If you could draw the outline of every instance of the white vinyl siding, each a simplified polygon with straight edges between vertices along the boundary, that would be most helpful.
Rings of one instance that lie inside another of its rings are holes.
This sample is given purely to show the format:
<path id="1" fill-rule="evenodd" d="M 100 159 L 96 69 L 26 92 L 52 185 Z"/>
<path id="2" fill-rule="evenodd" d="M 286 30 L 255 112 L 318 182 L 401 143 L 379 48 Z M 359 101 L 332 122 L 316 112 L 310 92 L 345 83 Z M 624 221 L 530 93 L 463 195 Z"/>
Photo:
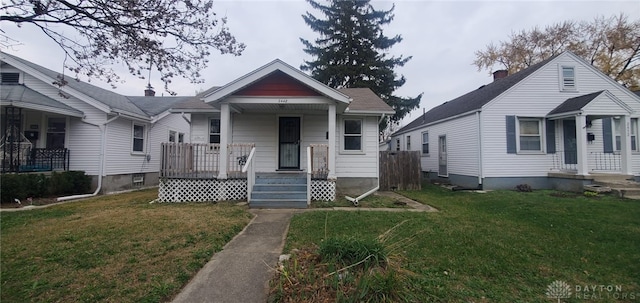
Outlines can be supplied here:
<path id="1" fill-rule="evenodd" d="M 363 152 L 356 154 L 348 154 L 336 152 L 336 174 L 338 178 L 343 177 L 363 177 L 378 178 L 377 166 L 378 158 L 378 122 L 379 117 L 370 116 L 360 118 L 363 122 L 362 126 L 363 132 L 362 145 L 363 143 Z M 337 134 L 336 139 L 338 145 L 341 140 L 340 131 L 340 126 L 336 130 Z M 352 115 L 347 119 L 353 119 Z M 337 121 L 341 121 L 340 117 Z"/>

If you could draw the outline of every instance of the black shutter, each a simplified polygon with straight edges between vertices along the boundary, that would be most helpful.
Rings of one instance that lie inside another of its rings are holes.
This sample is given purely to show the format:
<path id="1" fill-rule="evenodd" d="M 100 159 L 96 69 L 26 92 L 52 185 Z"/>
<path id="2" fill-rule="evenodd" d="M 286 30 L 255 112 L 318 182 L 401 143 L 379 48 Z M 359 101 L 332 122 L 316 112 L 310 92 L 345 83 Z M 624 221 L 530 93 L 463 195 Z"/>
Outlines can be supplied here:
<path id="1" fill-rule="evenodd" d="M 516 120 L 515 116 L 506 116 L 506 125 L 507 153 L 511 154 L 515 154 L 517 152 L 516 143 Z"/>
<path id="2" fill-rule="evenodd" d="M 550 154 L 556 153 L 555 130 L 555 120 L 546 120 L 546 141 L 547 153 Z"/>
<path id="3" fill-rule="evenodd" d="M 614 152 L 613 141 L 612 120 L 611 118 L 604 118 L 602 119 L 603 127 L 603 137 L 604 153 L 612 153 Z"/>

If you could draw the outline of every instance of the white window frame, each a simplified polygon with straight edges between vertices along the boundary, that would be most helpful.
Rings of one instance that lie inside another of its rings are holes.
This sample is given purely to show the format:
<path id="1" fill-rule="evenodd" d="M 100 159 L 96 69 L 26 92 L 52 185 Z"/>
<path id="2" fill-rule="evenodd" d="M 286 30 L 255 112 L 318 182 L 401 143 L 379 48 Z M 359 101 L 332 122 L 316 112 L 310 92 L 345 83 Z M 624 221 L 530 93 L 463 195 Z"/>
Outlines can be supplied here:
<path id="1" fill-rule="evenodd" d="M 516 144 L 518 153 L 525 154 L 541 154 L 545 152 L 545 143 L 544 139 L 545 137 L 543 123 L 544 118 L 528 117 L 517 117 L 516 130 Z M 540 145 L 540 150 L 525 150 L 521 149 L 521 137 L 539 137 Z M 522 134 L 520 128 L 520 123 L 527 121 L 536 121 L 538 124 L 538 135 Z"/>
<path id="2" fill-rule="evenodd" d="M 401 144 L 400 143 L 400 138 L 397 138 L 396 141 L 396 151 L 400 151 Z"/>
<path id="3" fill-rule="evenodd" d="M 638 118 L 630 118 L 630 135 L 631 151 L 635 153 L 640 153 L 640 147 L 637 140 L 638 128 Z M 621 129 L 620 129 L 622 118 L 613 118 L 613 137 L 613 145 L 615 154 L 621 152 Z M 636 143 L 635 150 L 633 147 L 633 143 L 634 139 Z"/>
<path id="4" fill-rule="evenodd" d="M 169 134 L 168 141 L 170 143 L 176 143 L 177 141 L 177 131 L 171 130 L 169 130 Z M 173 141 L 172 139 L 173 137 Z"/>
<path id="5" fill-rule="evenodd" d="M 430 154 L 429 147 L 429 133 L 427 130 L 426 132 L 422 132 L 421 135 L 422 144 L 421 151 L 422 155 L 426 155 L 425 156 Z M 427 142 L 425 142 L 424 137 L 426 134 L 427 136 Z M 424 149 L 426 143 L 427 150 L 425 153 Z"/>
<path id="6" fill-rule="evenodd" d="M 180 143 L 184 143 L 184 141 L 185 133 L 181 132 L 178 132 L 177 142 Z"/>
<path id="7" fill-rule="evenodd" d="M 134 154 L 145 154 L 146 150 L 147 132 L 147 126 L 144 124 L 140 123 L 132 122 L 132 129 L 131 136 L 132 134 L 131 147 L 131 153 Z M 135 147 L 135 142 L 136 138 L 138 140 L 142 140 L 142 150 L 138 151 L 134 149 Z M 142 127 L 142 133 L 143 131 L 142 137 L 136 137 L 135 134 L 135 128 L 137 127 Z"/>
<path id="8" fill-rule="evenodd" d="M 412 136 L 408 135 L 406 137 L 406 143 L 405 141 L 406 146 L 406 150 L 409 151 L 411 150 L 411 137 Z"/>
<path id="9" fill-rule="evenodd" d="M 211 127 L 211 122 L 214 120 L 218 120 L 220 126 L 218 131 L 222 130 L 221 129 L 221 119 L 217 117 L 212 117 L 214 118 L 209 118 L 208 123 L 208 135 L 207 142 L 211 144 L 220 144 L 221 132 L 213 133 Z M 212 135 L 216 135 L 220 136 L 217 138 L 219 138 L 218 142 L 211 142 L 211 137 Z"/>
<path id="10" fill-rule="evenodd" d="M 341 153 L 348 154 L 365 154 L 365 120 L 362 118 L 356 118 L 346 117 L 341 119 L 341 137 L 340 144 L 341 148 Z M 345 137 L 361 137 L 360 144 L 360 150 L 347 150 L 345 144 Z M 352 120 L 360 121 L 360 134 L 346 134 L 346 121 L 354 121 Z"/>
<path id="11" fill-rule="evenodd" d="M 577 91 L 577 82 L 576 71 L 575 66 L 560 65 L 559 72 L 559 78 L 560 82 L 559 82 L 561 90 L 562 91 L 570 91 L 574 92 Z M 571 69 L 573 76 L 572 78 L 566 77 L 565 77 L 564 73 L 565 69 Z M 574 83 L 571 85 L 567 85 L 567 81 L 564 80 L 570 80 Z"/>

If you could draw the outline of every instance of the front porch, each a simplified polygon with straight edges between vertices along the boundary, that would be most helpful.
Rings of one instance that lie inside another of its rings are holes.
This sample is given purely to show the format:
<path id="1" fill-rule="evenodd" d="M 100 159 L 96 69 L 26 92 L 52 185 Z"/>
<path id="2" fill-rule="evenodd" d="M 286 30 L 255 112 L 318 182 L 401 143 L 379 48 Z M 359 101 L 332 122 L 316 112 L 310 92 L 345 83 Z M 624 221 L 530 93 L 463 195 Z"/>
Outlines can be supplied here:
<path id="1" fill-rule="evenodd" d="M 227 144 L 227 156 L 223 155 L 220 144 L 190 143 L 162 143 L 161 152 L 160 184 L 158 197 L 160 202 L 199 202 L 233 200 L 247 200 L 251 207 L 272 207 L 305 208 L 312 201 L 334 201 L 336 193 L 335 179 L 329 179 L 329 144 L 310 144 L 305 148 L 307 160 L 303 170 L 286 170 L 263 172 L 255 172 L 256 155 L 259 151 L 255 143 L 235 143 Z"/>

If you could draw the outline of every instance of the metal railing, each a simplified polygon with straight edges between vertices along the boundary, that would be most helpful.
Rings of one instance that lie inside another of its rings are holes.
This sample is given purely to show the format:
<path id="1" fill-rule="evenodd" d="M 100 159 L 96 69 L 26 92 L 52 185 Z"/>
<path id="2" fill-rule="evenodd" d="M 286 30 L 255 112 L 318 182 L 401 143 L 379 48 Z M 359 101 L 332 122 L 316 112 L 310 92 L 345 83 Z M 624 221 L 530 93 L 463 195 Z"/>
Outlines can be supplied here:
<path id="1" fill-rule="evenodd" d="M 596 166 L 592 170 L 605 171 L 620 171 L 622 167 L 621 164 L 621 155 L 618 153 L 591 152 L 590 157 L 593 162 Z"/>
<path id="2" fill-rule="evenodd" d="M 2 166 L 1 170 L 3 173 L 10 172 L 28 172 L 51 171 L 65 171 L 69 170 L 70 156 L 70 151 L 66 148 L 31 148 L 23 151 L 21 155 L 14 157 L 7 157 L 6 155 L 2 157 L 1 166 Z"/>
<path id="3" fill-rule="evenodd" d="M 621 155 L 618 153 L 590 152 L 588 156 L 589 170 L 592 171 L 621 171 Z M 577 151 L 558 151 L 553 154 L 553 169 L 563 171 L 577 171 Z"/>

